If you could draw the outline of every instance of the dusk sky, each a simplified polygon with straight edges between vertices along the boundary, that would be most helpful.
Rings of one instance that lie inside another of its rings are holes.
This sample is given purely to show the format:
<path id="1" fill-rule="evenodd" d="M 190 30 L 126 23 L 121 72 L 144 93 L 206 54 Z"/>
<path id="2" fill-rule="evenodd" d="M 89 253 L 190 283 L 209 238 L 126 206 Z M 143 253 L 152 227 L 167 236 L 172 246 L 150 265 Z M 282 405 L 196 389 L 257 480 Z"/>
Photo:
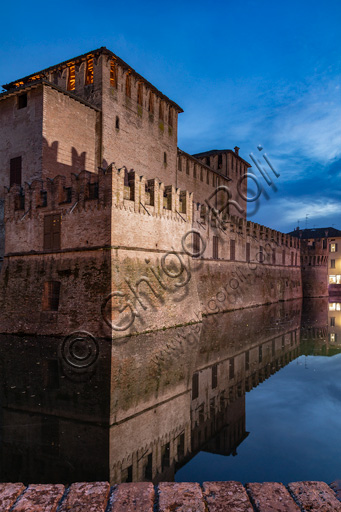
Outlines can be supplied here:
<path id="1" fill-rule="evenodd" d="M 190 154 L 212 149 L 232 149 L 238 144 L 242 157 L 249 161 L 251 151 L 260 158 L 265 151 L 280 176 L 277 180 L 272 174 L 277 190 L 268 190 L 268 200 L 262 195 L 257 213 L 250 219 L 285 232 L 295 228 L 298 220 L 301 227 L 319 227 L 332 226 L 341 229 L 340 209 L 341 203 L 341 91 L 340 87 L 341 41 L 341 2 L 308 0 L 219 2 L 188 1 L 158 2 L 88 2 L 51 3 L 38 1 L 33 3 L 5 2 L 2 6 L 2 26 L 0 36 L 0 84 L 5 83 L 102 46 L 109 48 L 185 110 L 179 117 L 179 147 Z M 264 147 L 261 153 L 256 148 L 260 143 Z"/>

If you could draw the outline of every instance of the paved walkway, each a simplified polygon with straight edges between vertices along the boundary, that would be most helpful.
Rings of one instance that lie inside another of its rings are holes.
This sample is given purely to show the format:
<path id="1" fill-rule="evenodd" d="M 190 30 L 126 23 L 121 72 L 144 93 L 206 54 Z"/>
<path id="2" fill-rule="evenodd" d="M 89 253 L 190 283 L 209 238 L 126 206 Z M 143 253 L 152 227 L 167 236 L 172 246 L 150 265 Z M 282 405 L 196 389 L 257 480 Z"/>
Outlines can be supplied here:
<path id="1" fill-rule="evenodd" d="M 196 483 L 161 483 L 156 487 L 146 482 L 115 485 L 111 488 L 107 482 L 97 482 L 93 483 L 76 483 L 67 488 L 62 485 L 31 485 L 27 487 L 20 483 L 12 483 L 0 484 L 0 512 L 134 512 L 176 512 L 283 512 L 312 511 L 329 512 L 341 511 L 341 482 L 336 482 L 329 486 L 323 482 L 299 482 L 291 483 L 286 487 L 278 483 L 256 483 L 244 485 L 237 482 L 206 482 L 201 486 Z"/>

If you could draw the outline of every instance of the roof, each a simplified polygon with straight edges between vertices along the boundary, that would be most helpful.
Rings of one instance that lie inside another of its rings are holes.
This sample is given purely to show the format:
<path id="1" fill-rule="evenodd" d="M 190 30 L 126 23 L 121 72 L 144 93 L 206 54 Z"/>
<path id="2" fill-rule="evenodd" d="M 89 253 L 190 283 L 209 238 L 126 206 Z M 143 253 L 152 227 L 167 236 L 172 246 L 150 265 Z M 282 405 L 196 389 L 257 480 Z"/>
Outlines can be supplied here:
<path id="1" fill-rule="evenodd" d="M 247 167 L 251 167 L 252 166 L 248 162 L 238 155 L 233 150 L 229 149 L 224 149 L 220 150 L 216 149 L 212 149 L 214 150 L 211 150 L 199 153 L 193 155 L 194 157 L 199 158 L 207 156 L 212 156 L 220 154 L 229 153 L 233 154 L 236 158 L 242 161 Z"/>
<path id="2" fill-rule="evenodd" d="M 75 62 L 84 60 L 90 55 L 94 55 L 92 56 L 103 54 L 111 56 L 121 67 L 125 68 L 131 72 L 134 76 L 144 82 L 151 89 L 158 95 L 163 99 L 171 104 L 180 114 L 184 110 L 160 91 L 143 77 L 139 74 L 130 66 L 116 55 L 105 47 L 104 46 L 97 49 L 67 60 L 55 65 L 49 67 L 42 70 L 38 72 L 33 73 L 27 76 L 13 81 L 7 84 L 2 85 L 3 88 L 8 91 L 17 87 L 17 82 L 25 82 L 32 81 L 32 77 L 36 77 L 38 75 L 45 75 L 52 71 L 57 69 L 66 67 L 71 62 Z M 46 76 L 41 78 L 47 78 Z"/>
<path id="3" fill-rule="evenodd" d="M 316 239 L 336 237 L 341 237 L 341 230 L 336 229 L 332 227 L 328 227 L 324 228 L 301 229 L 297 228 L 288 234 L 294 237 L 304 239 Z"/>
<path id="4" fill-rule="evenodd" d="M 47 80 L 42 79 L 33 81 L 23 85 L 15 89 L 14 89 L 0 93 L 0 101 L 3 99 L 20 94 L 26 91 L 31 89 L 36 88 L 41 85 L 44 86 L 48 86 L 54 89 L 91 108 L 96 111 L 100 112 L 100 109 L 99 109 L 87 101 L 69 91 L 66 90 L 54 84 Z"/>

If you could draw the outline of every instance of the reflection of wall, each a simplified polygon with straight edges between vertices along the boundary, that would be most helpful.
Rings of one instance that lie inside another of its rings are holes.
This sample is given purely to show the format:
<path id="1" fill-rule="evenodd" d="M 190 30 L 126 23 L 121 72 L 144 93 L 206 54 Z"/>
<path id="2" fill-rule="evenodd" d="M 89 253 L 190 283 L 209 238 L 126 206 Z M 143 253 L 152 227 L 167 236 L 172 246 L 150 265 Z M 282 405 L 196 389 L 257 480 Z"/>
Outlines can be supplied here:
<path id="1" fill-rule="evenodd" d="M 0 473 L 1 479 L 13 479 L 16 468 L 21 480 L 52 481 L 108 479 L 112 482 L 173 479 L 175 471 L 201 450 L 227 455 L 236 454 L 237 447 L 246 438 L 245 392 L 261 382 L 298 355 L 300 315 L 300 302 L 290 302 L 219 315 L 205 320 L 201 328 L 197 325 L 122 339 L 112 343 L 100 342 L 100 356 L 96 364 L 87 371 L 76 371 L 62 359 L 60 341 L 51 339 L 34 339 L 3 336 L 0 345 L 1 374 L 4 379 L 1 390 L 3 432 L 1 450 L 2 457 L 13 458 L 13 474 Z"/>

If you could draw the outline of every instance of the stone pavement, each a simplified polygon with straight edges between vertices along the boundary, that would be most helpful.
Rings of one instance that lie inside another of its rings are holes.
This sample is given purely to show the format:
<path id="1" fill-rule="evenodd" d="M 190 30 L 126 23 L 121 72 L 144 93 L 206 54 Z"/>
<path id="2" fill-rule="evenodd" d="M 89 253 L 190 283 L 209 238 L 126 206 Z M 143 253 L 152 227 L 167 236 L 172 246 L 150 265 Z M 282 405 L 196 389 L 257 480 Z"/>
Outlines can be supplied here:
<path id="1" fill-rule="evenodd" d="M 206 482 L 201 486 L 197 483 L 174 483 L 162 482 L 156 486 L 147 482 L 118 484 L 112 487 L 107 482 L 75 483 L 68 487 L 61 485 L 46 485 L 40 484 L 25 486 L 20 483 L 8 483 L 0 484 L 0 512 L 135 512 L 224 512 L 290 512 L 309 511 L 332 512 L 341 511 L 341 481 L 337 481 L 329 486 L 323 482 L 299 482 L 291 483 L 286 487 L 279 483 L 250 483 L 243 486 L 240 482 Z"/>

